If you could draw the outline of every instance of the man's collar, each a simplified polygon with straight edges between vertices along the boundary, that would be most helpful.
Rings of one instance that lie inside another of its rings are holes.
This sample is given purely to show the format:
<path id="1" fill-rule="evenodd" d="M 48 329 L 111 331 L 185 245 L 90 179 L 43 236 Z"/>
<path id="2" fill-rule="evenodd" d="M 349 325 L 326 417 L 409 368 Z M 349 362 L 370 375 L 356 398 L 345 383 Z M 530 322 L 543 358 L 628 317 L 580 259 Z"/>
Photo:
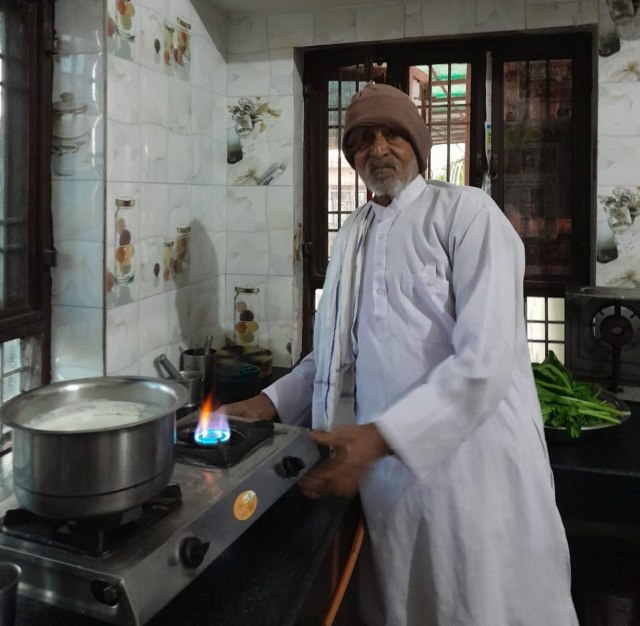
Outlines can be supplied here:
<path id="1" fill-rule="evenodd" d="M 389 205 L 385 207 L 379 204 L 374 199 L 370 200 L 379 220 L 386 214 L 395 213 L 405 206 L 414 201 L 422 192 L 427 185 L 426 181 L 420 173 L 400 192 L 398 196 L 394 197 Z"/>

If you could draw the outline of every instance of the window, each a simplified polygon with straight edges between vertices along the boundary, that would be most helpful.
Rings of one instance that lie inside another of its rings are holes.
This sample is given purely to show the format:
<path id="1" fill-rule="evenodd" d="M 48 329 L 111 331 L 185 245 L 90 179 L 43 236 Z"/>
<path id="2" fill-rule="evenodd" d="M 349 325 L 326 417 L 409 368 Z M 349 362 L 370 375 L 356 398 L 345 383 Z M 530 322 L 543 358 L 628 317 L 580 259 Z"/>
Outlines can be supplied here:
<path id="1" fill-rule="evenodd" d="M 346 46 L 305 53 L 305 119 L 314 121 L 305 126 L 305 241 L 312 243 L 306 247 L 305 271 L 303 351 L 308 351 L 312 344 L 312 322 L 335 236 L 347 215 L 367 199 L 367 191 L 340 151 L 345 112 L 352 95 L 370 80 L 394 85 L 409 93 L 431 130 L 433 143 L 426 174 L 428 178 L 481 187 L 493 196 L 524 241 L 527 252 L 525 291 L 532 358 L 542 348 L 562 352 L 562 320 L 556 319 L 557 305 L 568 283 L 588 283 L 590 272 L 589 241 L 592 189 L 592 149 L 594 95 L 591 88 L 594 35 L 589 29 L 580 29 L 549 34 L 532 33 L 468 39 Z"/>
<path id="2" fill-rule="evenodd" d="M 525 312 L 526 326 L 530 355 L 532 362 L 541 362 L 552 349 L 560 361 L 564 362 L 565 351 L 564 346 L 564 298 L 532 296 L 525 298 Z"/>
<path id="3" fill-rule="evenodd" d="M 51 235 L 49 155 L 50 151 L 51 61 L 53 27 L 52 16 L 52 0 L 0 0 L 0 383 L 0 403 L 19 393 L 49 380 L 50 293 L 49 266 L 53 259 Z"/>

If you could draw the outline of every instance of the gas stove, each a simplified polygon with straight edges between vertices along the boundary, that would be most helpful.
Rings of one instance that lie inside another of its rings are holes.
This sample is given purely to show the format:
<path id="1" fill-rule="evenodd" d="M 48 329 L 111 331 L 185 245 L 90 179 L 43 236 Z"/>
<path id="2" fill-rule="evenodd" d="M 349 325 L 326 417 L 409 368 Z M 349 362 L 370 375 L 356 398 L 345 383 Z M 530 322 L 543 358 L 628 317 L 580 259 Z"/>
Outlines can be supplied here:
<path id="1" fill-rule="evenodd" d="M 138 626 L 145 623 L 183 589 L 272 505 L 321 457 L 305 429 L 276 423 L 247 422 L 237 418 L 230 418 L 230 439 L 223 445 L 201 447 L 194 438 L 196 427 L 195 417 L 188 416 L 177 423 L 175 449 L 176 461 L 171 483 L 150 501 L 135 509 L 103 518 L 75 521 L 45 520 L 22 509 L 12 493 L 1 501 L 0 559 L 17 563 L 23 570 L 19 592 L 32 598 L 114 624 Z M 1 469 L 3 487 L 10 484 L 10 468 L 5 461 Z"/>
<path id="2" fill-rule="evenodd" d="M 640 289 L 613 288 L 585 286 L 567 289 L 565 300 L 566 338 L 565 364 L 573 374 L 583 379 L 604 382 L 606 387 L 615 393 L 622 391 L 621 385 L 640 385 Z"/>

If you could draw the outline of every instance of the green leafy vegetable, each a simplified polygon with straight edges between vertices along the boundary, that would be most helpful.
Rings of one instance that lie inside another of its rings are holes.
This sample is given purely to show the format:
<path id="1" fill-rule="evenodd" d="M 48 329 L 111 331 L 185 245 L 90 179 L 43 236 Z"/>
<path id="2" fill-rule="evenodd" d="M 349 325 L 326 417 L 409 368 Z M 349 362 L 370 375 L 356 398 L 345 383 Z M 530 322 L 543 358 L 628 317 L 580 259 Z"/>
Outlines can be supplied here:
<path id="1" fill-rule="evenodd" d="M 600 425 L 607 422 L 619 425 L 621 417 L 628 416 L 631 412 L 620 410 L 606 400 L 600 398 L 600 389 L 589 383 L 576 381 L 557 358 L 552 350 L 542 363 L 533 363 L 532 368 L 545 427 L 565 428 L 573 438 L 580 437 L 582 427 Z"/>

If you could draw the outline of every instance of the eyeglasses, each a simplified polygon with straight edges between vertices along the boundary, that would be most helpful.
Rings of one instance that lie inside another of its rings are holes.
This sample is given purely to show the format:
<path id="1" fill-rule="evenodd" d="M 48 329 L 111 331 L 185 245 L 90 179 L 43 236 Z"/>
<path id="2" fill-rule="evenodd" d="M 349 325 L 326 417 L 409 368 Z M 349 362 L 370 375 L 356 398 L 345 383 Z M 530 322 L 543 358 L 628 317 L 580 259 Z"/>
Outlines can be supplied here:
<path id="1" fill-rule="evenodd" d="M 391 145 L 394 145 L 405 139 L 398 131 L 384 126 L 366 126 L 357 128 L 350 134 L 347 144 L 348 149 L 355 151 L 360 151 L 368 148 L 375 142 L 377 134 L 380 133 L 385 140 Z"/>

